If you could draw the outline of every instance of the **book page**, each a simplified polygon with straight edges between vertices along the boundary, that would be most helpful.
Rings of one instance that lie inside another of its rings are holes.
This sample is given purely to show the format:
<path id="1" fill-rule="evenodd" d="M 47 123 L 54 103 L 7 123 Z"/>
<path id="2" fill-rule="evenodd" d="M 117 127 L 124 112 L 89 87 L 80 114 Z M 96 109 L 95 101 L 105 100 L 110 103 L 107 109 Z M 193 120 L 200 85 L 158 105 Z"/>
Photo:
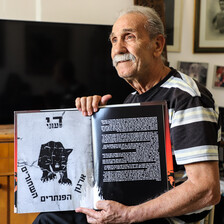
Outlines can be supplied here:
<path id="1" fill-rule="evenodd" d="M 165 131 L 164 114 L 164 105 L 148 105 L 143 106 L 106 107 L 102 108 L 94 115 L 92 120 L 93 124 L 94 140 L 94 160 L 98 161 L 95 165 L 95 178 L 98 179 L 98 188 L 99 196 L 108 200 L 114 200 L 122 203 L 128 205 L 138 204 L 155 197 L 168 190 L 169 186 L 167 178 L 166 159 Z"/>
<path id="2" fill-rule="evenodd" d="M 89 207 L 93 207 L 93 175 L 91 127 L 91 117 L 84 117 L 78 110 L 54 110 L 56 111 L 17 112 L 15 121 L 16 127 L 16 141 L 15 141 L 17 157 L 17 191 L 16 196 L 17 212 L 20 213 L 50 211 L 54 211 L 73 210 L 77 207 L 82 206 Z"/>

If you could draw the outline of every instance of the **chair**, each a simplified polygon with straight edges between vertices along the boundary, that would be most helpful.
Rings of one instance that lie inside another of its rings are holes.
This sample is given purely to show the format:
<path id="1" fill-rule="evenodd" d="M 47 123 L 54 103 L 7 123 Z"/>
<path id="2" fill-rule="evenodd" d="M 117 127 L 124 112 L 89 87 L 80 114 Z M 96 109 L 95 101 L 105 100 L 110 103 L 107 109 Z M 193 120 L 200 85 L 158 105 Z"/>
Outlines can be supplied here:
<path id="1" fill-rule="evenodd" d="M 192 224 L 213 224 L 214 222 L 214 218 L 215 206 L 213 206 L 213 207 L 209 214 L 202 220 L 197 222 L 191 223 Z"/>

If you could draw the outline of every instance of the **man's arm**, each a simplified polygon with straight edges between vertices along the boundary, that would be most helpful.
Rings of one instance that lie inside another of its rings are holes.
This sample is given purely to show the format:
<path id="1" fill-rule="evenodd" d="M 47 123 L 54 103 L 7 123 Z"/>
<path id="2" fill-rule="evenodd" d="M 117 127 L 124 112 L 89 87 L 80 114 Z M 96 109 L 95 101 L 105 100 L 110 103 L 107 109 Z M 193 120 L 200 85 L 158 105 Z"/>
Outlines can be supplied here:
<path id="1" fill-rule="evenodd" d="M 125 206 L 119 203 L 112 201 L 98 201 L 97 208 L 102 211 L 95 211 L 90 209 L 82 208 L 76 209 L 76 212 L 81 212 L 86 214 L 89 223 L 129 223 L 140 222 L 156 218 L 169 217 L 177 216 L 196 211 L 207 206 L 217 204 L 220 199 L 220 191 L 218 163 L 219 162 L 210 161 L 206 162 L 202 162 L 185 165 L 185 167 L 188 178 L 184 183 L 170 190 L 158 197 L 142 204 L 135 206 Z"/>

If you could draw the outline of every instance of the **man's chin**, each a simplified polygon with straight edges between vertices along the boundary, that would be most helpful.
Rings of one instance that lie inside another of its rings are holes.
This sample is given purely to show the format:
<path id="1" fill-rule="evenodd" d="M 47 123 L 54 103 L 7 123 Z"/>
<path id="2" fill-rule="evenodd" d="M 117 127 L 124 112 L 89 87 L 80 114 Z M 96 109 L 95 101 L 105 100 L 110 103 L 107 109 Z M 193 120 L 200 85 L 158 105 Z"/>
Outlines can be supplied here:
<path id="1" fill-rule="evenodd" d="M 133 76 L 132 73 L 124 72 L 118 72 L 119 77 L 125 79 L 129 79 Z"/>
<path id="2" fill-rule="evenodd" d="M 117 66 L 116 68 L 118 75 L 122 78 L 129 78 L 133 76 L 133 69 L 129 69 L 131 68 L 129 65 L 127 69 L 127 67 Z"/>

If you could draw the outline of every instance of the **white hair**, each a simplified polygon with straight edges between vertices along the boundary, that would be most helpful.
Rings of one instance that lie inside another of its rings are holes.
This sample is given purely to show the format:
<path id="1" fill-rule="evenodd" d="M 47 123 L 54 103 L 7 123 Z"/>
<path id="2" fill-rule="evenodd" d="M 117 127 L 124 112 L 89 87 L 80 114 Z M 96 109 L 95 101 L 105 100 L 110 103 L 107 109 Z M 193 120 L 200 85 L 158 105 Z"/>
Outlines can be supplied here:
<path id="1" fill-rule="evenodd" d="M 147 23 L 146 21 L 145 27 L 149 34 L 149 37 L 152 39 L 156 37 L 157 35 L 161 34 L 165 37 L 164 25 L 160 17 L 156 11 L 153 8 L 141 6 L 131 6 L 131 7 L 121 11 L 119 16 L 117 17 L 119 18 L 124 15 L 126 14 L 133 13 L 138 13 L 144 15 L 147 19 Z"/>

